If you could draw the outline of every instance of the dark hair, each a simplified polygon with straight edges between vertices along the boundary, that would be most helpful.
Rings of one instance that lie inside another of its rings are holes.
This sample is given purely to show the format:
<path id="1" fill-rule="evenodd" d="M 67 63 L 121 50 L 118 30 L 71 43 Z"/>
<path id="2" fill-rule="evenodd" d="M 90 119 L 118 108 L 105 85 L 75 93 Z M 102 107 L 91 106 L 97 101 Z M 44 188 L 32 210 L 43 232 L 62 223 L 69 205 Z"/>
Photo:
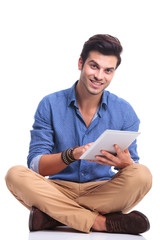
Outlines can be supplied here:
<path id="1" fill-rule="evenodd" d="M 105 55 L 111 55 L 116 56 L 118 60 L 116 68 L 120 65 L 121 61 L 121 59 L 120 55 L 123 49 L 119 40 L 116 38 L 110 35 L 106 34 L 98 34 L 89 38 L 89 40 L 85 42 L 80 56 L 81 56 L 83 62 L 83 66 L 88 56 L 90 51 L 97 51 Z"/>

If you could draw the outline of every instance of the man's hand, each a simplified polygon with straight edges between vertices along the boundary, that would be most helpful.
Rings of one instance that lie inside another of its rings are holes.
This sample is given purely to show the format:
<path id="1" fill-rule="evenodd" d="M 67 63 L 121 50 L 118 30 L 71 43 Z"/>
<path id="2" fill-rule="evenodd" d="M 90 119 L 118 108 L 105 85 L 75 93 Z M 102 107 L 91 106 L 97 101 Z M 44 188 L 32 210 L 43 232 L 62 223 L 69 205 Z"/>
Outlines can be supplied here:
<path id="1" fill-rule="evenodd" d="M 101 157 L 100 155 L 96 156 L 97 161 L 93 161 L 103 165 L 107 165 L 116 167 L 121 169 L 131 165 L 133 164 L 133 160 L 132 160 L 128 149 L 127 149 L 123 151 L 120 149 L 118 145 L 115 145 L 114 147 L 116 151 L 116 155 L 114 155 L 104 150 L 101 151 L 102 155 Z"/>
<path id="2" fill-rule="evenodd" d="M 72 156 L 73 154 L 74 159 L 79 160 L 79 159 L 81 156 L 93 143 L 90 143 L 85 145 L 80 147 L 76 147 L 73 151 Z"/>

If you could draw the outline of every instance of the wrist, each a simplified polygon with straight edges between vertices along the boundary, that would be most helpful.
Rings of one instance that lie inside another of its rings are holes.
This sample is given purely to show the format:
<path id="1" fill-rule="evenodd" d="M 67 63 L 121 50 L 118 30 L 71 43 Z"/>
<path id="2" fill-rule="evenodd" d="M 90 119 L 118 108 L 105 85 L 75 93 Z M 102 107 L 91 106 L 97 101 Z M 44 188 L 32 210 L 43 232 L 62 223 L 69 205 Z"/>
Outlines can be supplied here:
<path id="1" fill-rule="evenodd" d="M 125 167 L 129 166 L 133 166 L 135 163 L 133 159 L 131 157 L 131 159 L 130 163 Z"/>
<path id="2" fill-rule="evenodd" d="M 77 159 L 74 158 L 73 151 L 76 147 L 77 148 L 77 146 L 73 148 L 70 148 L 66 150 L 64 150 L 61 154 L 61 158 L 63 162 L 67 165 L 69 165 L 77 160 Z"/>

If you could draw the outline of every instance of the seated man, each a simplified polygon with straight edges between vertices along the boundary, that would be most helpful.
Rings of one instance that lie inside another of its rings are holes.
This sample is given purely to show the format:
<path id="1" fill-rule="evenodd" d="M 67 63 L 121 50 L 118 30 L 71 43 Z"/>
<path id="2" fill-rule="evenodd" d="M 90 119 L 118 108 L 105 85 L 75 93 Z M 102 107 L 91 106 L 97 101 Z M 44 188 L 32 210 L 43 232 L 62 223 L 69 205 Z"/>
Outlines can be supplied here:
<path id="1" fill-rule="evenodd" d="M 137 145 L 135 140 L 128 149 L 123 151 L 115 144 L 116 156 L 102 149 L 102 156 L 96 156 L 96 161 L 79 160 L 80 157 L 97 138 L 107 129 L 130 131 L 138 131 L 140 122 L 135 112 L 129 103 L 115 95 L 105 90 L 111 82 L 115 72 L 121 61 L 120 55 L 122 51 L 122 47 L 118 39 L 109 35 L 97 34 L 84 43 L 83 49 L 78 62 L 78 69 L 81 71 L 79 80 L 70 88 L 49 95 L 43 98 L 39 105 L 35 114 L 35 119 L 31 133 L 31 139 L 28 160 L 28 168 L 21 166 L 12 167 L 8 172 L 6 176 L 6 184 L 13 195 L 25 206 L 30 210 L 29 227 L 31 231 L 50 229 L 54 229 L 57 225 L 66 225 L 77 230 L 88 233 L 91 231 L 101 231 L 111 233 L 124 233 L 137 234 L 142 233 L 148 230 L 150 226 L 148 219 L 145 215 L 137 211 L 129 212 L 134 206 L 140 202 L 150 189 L 152 184 L 152 177 L 150 171 L 146 166 L 139 164 L 139 158 L 137 152 Z M 119 172 L 113 171 L 113 167 Z"/>

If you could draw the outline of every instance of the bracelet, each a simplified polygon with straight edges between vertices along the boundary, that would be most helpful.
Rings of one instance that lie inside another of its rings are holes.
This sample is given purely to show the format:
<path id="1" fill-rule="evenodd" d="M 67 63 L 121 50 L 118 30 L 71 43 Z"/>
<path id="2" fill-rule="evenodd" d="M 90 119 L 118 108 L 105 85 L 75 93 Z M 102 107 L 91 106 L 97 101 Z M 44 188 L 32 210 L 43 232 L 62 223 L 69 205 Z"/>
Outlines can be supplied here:
<path id="1" fill-rule="evenodd" d="M 68 165 L 76 161 L 77 159 L 76 160 L 73 156 L 73 150 L 79 146 L 75 146 L 77 147 L 66 149 L 68 150 L 64 150 L 61 154 L 62 161 L 67 165 Z"/>

